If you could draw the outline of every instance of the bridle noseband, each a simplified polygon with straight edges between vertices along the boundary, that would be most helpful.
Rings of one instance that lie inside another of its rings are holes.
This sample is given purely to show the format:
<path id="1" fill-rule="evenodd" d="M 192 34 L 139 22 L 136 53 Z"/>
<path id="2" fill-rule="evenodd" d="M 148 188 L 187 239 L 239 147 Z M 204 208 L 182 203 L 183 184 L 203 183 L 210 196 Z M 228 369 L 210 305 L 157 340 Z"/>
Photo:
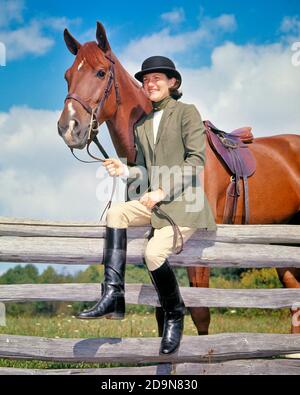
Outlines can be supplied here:
<path id="1" fill-rule="evenodd" d="M 79 158 L 74 154 L 73 148 L 70 148 L 72 155 L 79 161 L 83 163 L 90 163 L 103 162 L 110 157 L 109 156 L 99 141 L 97 135 L 100 127 L 98 120 L 105 103 L 109 96 L 113 85 L 115 88 L 117 107 L 121 104 L 121 100 L 119 91 L 119 87 L 115 76 L 114 61 L 110 56 L 104 55 L 111 63 L 108 74 L 109 75 L 107 85 L 105 89 L 104 94 L 100 100 L 96 108 L 93 108 L 78 95 L 75 93 L 70 93 L 66 96 L 65 101 L 70 100 L 74 100 L 81 104 L 81 105 L 91 116 L 89 127 L 88 137 L 86 149 L 89 156 L 95 160 L 91 161 L 86 161 Z M 164 212 L 157 204 L 152 208 L 159 214 L 164 215 L 172 227 L 174 232 L 173 245 L 173 251 L 177 254 L 181 253 L 183 249 L 183 238 L 178 226 L 169 215 Z M 116 188 L 116 177 L 113 177 L 113 184 L 112 193 L 110 199 L 101 215 L 100 220 L 101 222 L 105 212 L 111 207 L 112 201 Z M 105 159 L 99 158 L 90 153 L 90 145 L 93 141 L 95 143 Z M 180 246 L 177 248 L 177 239 L 179 235 L 180 241 Z"/>

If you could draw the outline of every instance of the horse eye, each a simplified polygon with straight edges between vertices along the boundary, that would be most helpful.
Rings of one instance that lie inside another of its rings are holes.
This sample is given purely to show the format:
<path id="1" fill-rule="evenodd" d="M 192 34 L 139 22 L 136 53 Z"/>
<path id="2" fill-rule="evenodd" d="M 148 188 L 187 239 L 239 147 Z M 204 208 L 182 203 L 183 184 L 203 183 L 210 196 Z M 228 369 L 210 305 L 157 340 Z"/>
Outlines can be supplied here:
<path id="1" fill-rule="evenodd" d="M 105 71 L 101 70 L 99 71 L 98 71 L 96 75 L 97 75 L 98 78 L 104 78 L 105 74 Z"/>

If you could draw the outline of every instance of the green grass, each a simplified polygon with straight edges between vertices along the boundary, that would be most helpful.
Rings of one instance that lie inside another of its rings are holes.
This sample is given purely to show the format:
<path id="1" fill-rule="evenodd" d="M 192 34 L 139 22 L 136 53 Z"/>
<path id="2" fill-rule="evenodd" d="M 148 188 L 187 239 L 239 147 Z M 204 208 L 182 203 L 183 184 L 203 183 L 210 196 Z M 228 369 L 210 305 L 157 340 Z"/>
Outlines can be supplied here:
<path id="1" fill-rule="evenodd" d="M 5 334 L 27 336 L 33 336 L 53 338 L 78 338 L 121 337 L 157 337 L 157 330 L 155 318 L 153 312 L 149 312 L 144 314 L 136 314 L 128 313 L 124 321 L 112 321 L 108 320 L 86 321 L 78 320 L 73 316 L 63 313 L 56 316 L 31 316 L 7 317 L 6 327 L 0 327 L 0 334 Z M 284 333 L 289 333 L 290 327 L 289 309 L 277 310 L 262 310 L 254 309 L 250 310 L 240 309 L 211 309 L 212 315 L 210 329 L 210 333 L 239 332 Z M 84 368 L 111 367 L 120 366 L 120 364 L 72 363 L 33 361 L 13 361 L 0 359 L 0 367 L 7 367 L 37 369 Z M 196 329 L 191 319 L 190 315 L 186 315 L 184 335 L 197 336 Z"/>
<path id="2" fill-rule="evenodd" d="M 127 306 L 127 314 L 125 320 L 121 321 L 100 320 L 94 321 L 75 320 L 74 313 L 83 309 L 82 303 L 72 303 L 72 305 L 62 304 L 57 305 L 53 304 L 53 310 L 45 309 L 45 305 L 40 305 L 45 311 L 59 311 L 55 315 L 39 314 L 36 305 L 12 304 L 7 306 L 8 314 L 6 327 L 0 327 L 0 334 L 54 338 L 87 338 L 114 337 L 118 338 L 131 337 L 154 337 L 158 336 L 156 321 L 154 315 L 154 309 L 147 306 Z M 211 315 L 210 334 L 230 332 L 288 333 L 290 332 L 290 326 L 291 322 L 289 309 L 276 310 L 212 308 Z M 241 275 L 240 279 L 231 278 L 227 276 L 212 275 L 210 279 L 210 286 L 214 288 L 275 288 L 280 286 L 275 270 L 268 269 L 250 271 Z M 0 359 L 0 367 L 7 367 L 37 369 L 82 368 L 114 367 L 121 364 L 70 363 L 33 361 L 17 361 Z M 150 283 L 149 274 L 143 269 L 136 267 L 128 267 L 126 283 Z M 89 282 L 101 282 L 103 268 L 91 266 L 74 281 Z M 196 336 L 197 332 L 190 316 L 186 315 L 184 335 Z M 16 283 L 16 274 L 22 277 L 22 282 L 29 283 L 28 279 L 23 280 L 23 270 L 19 269 L 8 273 L 11 277 L 14 273 L 14 278 L 3 277 L 3 283 Z M 177 269 L 176 274 L 181 286 L 188 286 L 188 281 L 185 270 Z M 45 282 L 59 282 L 52 278 L 54 274 L 49 268 L 46 278 Z M 27 267 L 27 272 L 34 269 Z"/>

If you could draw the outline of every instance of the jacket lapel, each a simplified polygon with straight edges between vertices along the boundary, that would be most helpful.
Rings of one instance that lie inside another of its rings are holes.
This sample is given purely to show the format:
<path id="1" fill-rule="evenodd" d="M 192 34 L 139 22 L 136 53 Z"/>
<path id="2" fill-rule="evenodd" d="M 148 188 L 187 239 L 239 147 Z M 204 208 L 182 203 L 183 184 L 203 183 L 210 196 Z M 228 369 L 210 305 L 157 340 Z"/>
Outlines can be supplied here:
<path id="1" fill-rule="evenodd" d="M 154 143 L 153 124 L 153 113 L 150 113 L 147 117 L 143 125 L 144 129 L 144 132 L 148 141 L 151 152 L 152 150 L 150 157 L 152 157 L 154 150 Z"/>
<path id="2" fill-rule="evenodd" d="M 156 140 L 156 144 L 155 145 L 157 146 L 162 134 L 166 131 L 168 123 L 169 120 L 176 106 L 177 102 L 176 100 L 172 99 L 168 104 L 165 109 L 163 113 L 161 121 L 159 127 Z M 152 129 L 152 139 L 153 137 L 153 127 Z"/>

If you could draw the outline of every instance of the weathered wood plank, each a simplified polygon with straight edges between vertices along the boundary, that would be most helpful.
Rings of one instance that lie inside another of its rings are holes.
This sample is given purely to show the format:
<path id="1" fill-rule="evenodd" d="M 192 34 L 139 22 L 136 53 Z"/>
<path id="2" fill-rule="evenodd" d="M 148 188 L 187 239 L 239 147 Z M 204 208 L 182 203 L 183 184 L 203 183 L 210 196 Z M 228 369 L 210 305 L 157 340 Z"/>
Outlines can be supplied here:
<path id="1" fill-rule="evenodd" d="M 53 370 L 49 369 L 26 369 L 4 368 L 0 368 L 0 375 L 55 375 L 98 375 L 96 376 L 107 375 L 111 376 L 114 375 L 132 375 L 136 376 L 141 375 L 170 375 L 174 370 L 173 365 L 169 364 L 161 364 L 156 366 L 123 367 L 117 368 L 100 368 L 78 369 L 57 369 Z"/>
<path id="2" fill-rule="evenodd" d="M 210 232 L 203 230 L 198 230 L 192 237 L 193 240 L 209 240 L 221 242 L 267 244 L 267 243 L 284 244 L 300 244 L 300 227 L 296 225 L 218 225 L 217 232 Z M 91 238 L 104 238 L 105 232 L 105 223 L 71 223 L 29 220 L 22 220 L 11 218 L 0 218 L 0 236 L 18 236 L 29 237 L 33 236 L 46 237 L 68 237 Z M 150 229 L 149 227 L 133 227 L 128 229 L 128 238 L 143 238 L 146 231 Z"/>
<path id="3" fill-rule="evenodd" d="M 237 359 L 263 358 L 300 352 L 300 335 L 290 335 L 247 333 L 228 333 L 222 334 L 196 337 L 184 335 L 179 352 L 168 356 L 159 356 L 160 338 L 108 338 L 76 339 L 54 339 L 5 335 L 0 335 L 0 358 L 12 359 L 77 362 L 92 362 L 107 363 L 111 362 L 122 363 L 148 363 L 167 362 L 172 363 L 195 362 L 213 362 Z"/>
<path id="4" fill-rule="evenodd" d="M 232 289 L 180 288 L 186 307 L 212 307 L 247 308 L 289 308 L 300 304 L 300 289 Z M 92 302 L 99 299 L 99 284 L 29 284 L 19 285 L 0 285 L 0 302 L 23 302 L 46 301 L 65 301 L 69 302 L 80 301 L 87 301 Z M 159 306 L 158 296 L 152 285 L 134 284 L 126 284 L 126 304 L 140 304 L 152 306 Z"/>
<path id="5" fill-rule="evenodd" d="M 56 369 L 58 370 L 28 369 L 0 368 L 0 375 L 90 375 L 107 375 L 111 376 L 116 375 L 136 376 L 141 375 L 300 375 L 300 360 L 293 361 L 281 359 L 258 360 L 244 360 L 230 361 L 215 363 L 188 363 L 172 365 L 170 364 L 161 364 L 156 366 L 124 367 L 117 368 L 83 369 Z"/>
<path id="6" fill-rule="evenodd" d="M 175 365 L 174 370 L 175 374 L 180 375 L 300 375 L 300 360 L 293 360 L 295 361 L 280 359 L 261 360 L 257 359 L 255 360 L 238 360 L 215 363 L 197 364 L 188 363 Z"/>
<path id="7" fill-rule="evenodd" d="M 172 255 L 169 260 L 173 265 L 180 266 L 199 266 L 222 267 L 300 267 L 300 248 L 293 246 L 286 246 L 251 244 L 240 244 L 222 243 L 218 242 L 189 240 L 186 244 L 183 252 L 179 255 Z M 0 262 L 11 262 L 59 264 L 95 264 L 102 261 L 102 257 L 104 240 L 90 239 L 45 237 L 6 237 L 4 236 L 0 238 Z M 134 264 L 142 262 L 142 252 L 144 248 L 145 239 L 131 239 L 128 243 L 128 262 Z"/>

